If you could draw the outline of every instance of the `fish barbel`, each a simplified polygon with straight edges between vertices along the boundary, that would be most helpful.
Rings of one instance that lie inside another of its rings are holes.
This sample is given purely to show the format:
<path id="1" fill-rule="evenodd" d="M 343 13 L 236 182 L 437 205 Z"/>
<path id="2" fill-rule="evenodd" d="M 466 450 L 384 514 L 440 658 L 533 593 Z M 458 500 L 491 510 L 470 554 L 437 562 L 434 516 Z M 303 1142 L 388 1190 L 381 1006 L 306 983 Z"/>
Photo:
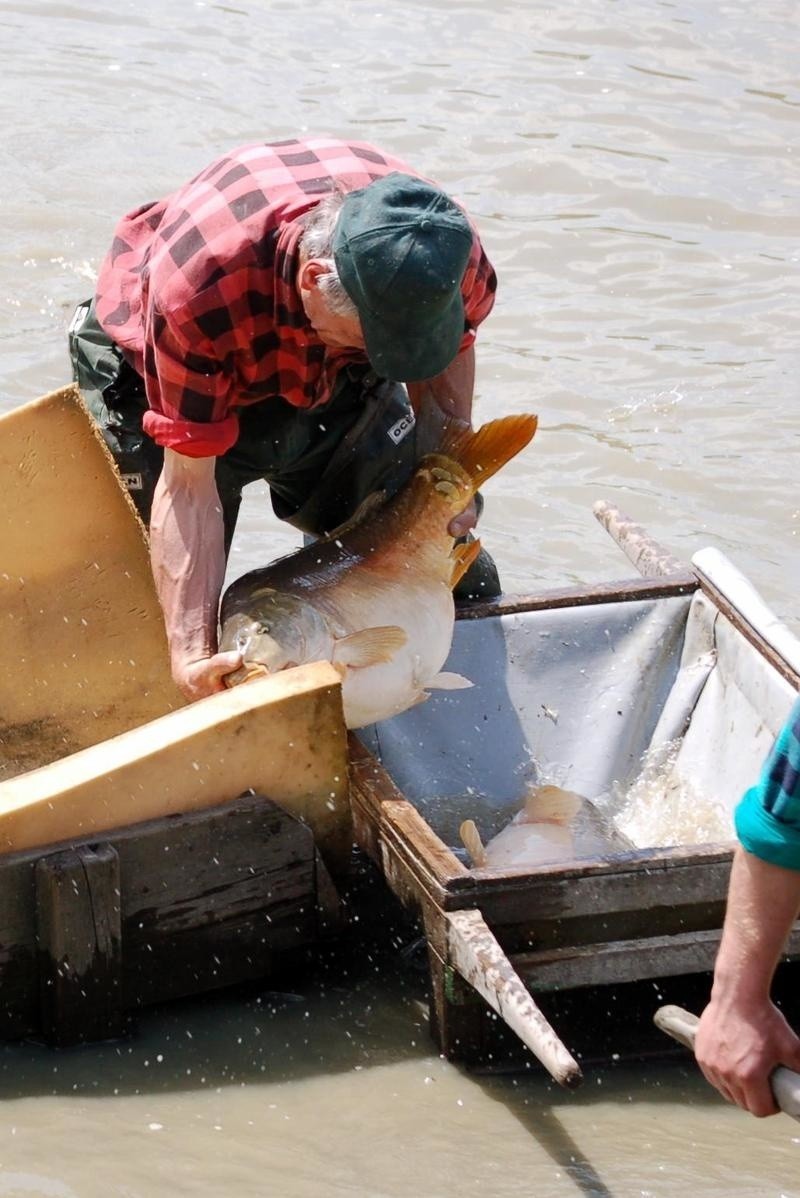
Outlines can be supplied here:
<path id="1" fill-rule="evenodd" d="M 445 432 L 440 451 L 423 456 L 409 480 L 388 502 L 381 494 L 367 499 L 353 520 L 329 536 L 235 580 L 224 594 L 220 612 L 220 650 L 240 650 L 244 664 L 225 681 L 232 686 L 252 676 L 328 659 L 341 673 L 345 722 L 353 729 L 390 717 L 428 698 L 428 688 L 451 689 L 472 685 L 459 675 L 440 672 L 450 650 L 454 621 L 453 588 L 480 551 L 480 541 L 457 545 L 447 530 L 451 519 L 465 509 L 480 486 L 533 439 L 537 422 L 533 415 L 515 415 L 488 422 L 480 428 Z"/>

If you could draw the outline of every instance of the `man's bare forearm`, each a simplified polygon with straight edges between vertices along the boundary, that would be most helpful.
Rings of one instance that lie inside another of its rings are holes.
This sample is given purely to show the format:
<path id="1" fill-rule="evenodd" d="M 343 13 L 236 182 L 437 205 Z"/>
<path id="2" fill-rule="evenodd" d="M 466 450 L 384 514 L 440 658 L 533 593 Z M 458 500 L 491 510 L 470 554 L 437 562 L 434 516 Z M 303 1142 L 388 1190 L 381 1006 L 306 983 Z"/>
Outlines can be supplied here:
<path id="1" fill-rule="evenodd" d="M 747 1001 L 768 998 L 772 978 L 786 940 L 800 908 L 800 872 L 784 869 L 764 861 L 739 847 L 735 855 L 731 875 L 725 924 L 716 966 L 712 997 L 730 996 Z"/>
<path id="2" fill-rule="evenodd" d="M 220 669 L 236 667 L 217 659 L 217 621 L 218 605 L 225 574 L 224 523 L 214 476 L 215 458 L 193 459 L 166 449 L 163 470 L 155 491 L 151 516 L 151 559 L 156 588 L 164 615 L 173 677 L 186 696 L 194 699 L 222 688 Z"/>
<path id="3" fill-rule="evenodd" d="M 781 953 L 800 906 L 800 873 L 773 865 L 739 848 L 734 858 L 722 939 L 716 963 L 711 1000 L 701 1019 L 695 1045 L 696 1057 L 706 1077 L 725 1097 L 757 1115 L 773 1114 L 776 1109 L 768 1084 L 769 1073 L 780 1063 L 796 1069 L 800 1064 L 800 1041 L 770 1000 L 770 987 Z"/>
<path id="4" fill-rule="evenodd" d="M 475 352 L 472 346 L 457 356 L 444 372 L 435 378 L 423 383 L 408 383 L 409 396 L 415 413 L 419 414 L 423 403 L 431 397 L 445 415 L 453 416 L 468 423 L 471 421 L 475 374 Z"/>

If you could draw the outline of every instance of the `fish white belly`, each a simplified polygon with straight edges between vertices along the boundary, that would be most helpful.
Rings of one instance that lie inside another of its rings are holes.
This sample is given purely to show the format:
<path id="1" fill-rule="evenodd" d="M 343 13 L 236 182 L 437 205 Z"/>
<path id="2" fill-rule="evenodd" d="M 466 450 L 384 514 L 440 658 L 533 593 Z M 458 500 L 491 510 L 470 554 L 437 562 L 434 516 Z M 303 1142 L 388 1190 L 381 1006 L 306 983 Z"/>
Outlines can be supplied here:
<path id="1" fill-rule="evenodd" d="M 350 631 L 381 625 L 397 625 L 405 631 L 408 639 L 405 645 L 394 653 L 390 661 L 366 667 L 347 670 L 342 687 L 346 723 L 349 728 L 356 728 L 391 717 L 417 701 L 427 685 L 441 670 L 449 654 L 452 640 L 454 613 L 452 593 L 439 583 L 427 587 L 411 586 L 399 593 L 395 586 L 377 594 L 372 590 L 366 603 L 356 592 L 337 604 L 342 622 Z"/>
<path id="2" fill-rule="evenodd" d="M 503 868 L 528 866 L 532 867 L 548 863 L 570 860 L 574 854 L 573 836 L 569 828 L 553 825 L 513 821 L 486 845 L 486 864 L 494 867 Z"/>

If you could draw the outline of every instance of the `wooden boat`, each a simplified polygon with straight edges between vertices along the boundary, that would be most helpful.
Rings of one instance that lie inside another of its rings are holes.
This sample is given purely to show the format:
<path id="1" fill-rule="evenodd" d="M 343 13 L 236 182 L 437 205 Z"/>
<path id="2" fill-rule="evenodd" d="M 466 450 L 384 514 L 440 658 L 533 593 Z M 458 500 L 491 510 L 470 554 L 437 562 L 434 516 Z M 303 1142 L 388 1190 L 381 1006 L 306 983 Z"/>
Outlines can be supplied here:
<path id="1" fill-rule="evenodd" d="M 641 574 L 618 583 L 514 597 L 460 610 L 449 667 L 474 680 L 473 689 L 444 694 L 351 739 L 351 797 L 357 841 L 377 864 L 393 893 L 420 918 L 429 949 L 432 1027 L 441 1051 L 454 1060 L 480 1060 L 491 1049 L 492 1024 L 485 1016 L 488 1004 L 562 1083 L 574 1086 L 581 1076 L 578 1064 L 540 1009 L 543 994 L 710 970 L 719 940 L 733 843 L 730 811 L 746 787 L 752 784 L 800 686 L 800 643 L 768 610 L 748 581 L 716 550 L 704 549 L 687 566 L 675 560 L 624 514 L 601 502 L 595 511 Z M 490 835 L 519 805 L 523 784 L 533 779 L 559 783 L 597 803 L 616 789 L 631 792 L 647 762 L 669 747 L 670 756 L 658 786 L 665 803 L 680 793 L 712 800 L 728 815 L 723 835 L 704 843 L 691 827 L 667 827 L 658 844 L 622 845 L 612 836 L 605 851 L 586 856 L 577 838 L 573 856 L 534 868 L 471 868 L 458 841 L 458 825 L 467 815 L 484 821 Z M 796 933 L 789 951 L 800 949 Z"/>
<path id="2" fill-rule="evenodd" d="M 0 864 L 0 1038 L 39 1035 L 58 1045 L 116 1034 L 138 1006 L 278 971 L 289 954 L 315 943 L 340 925 L 339 883 L 346 880 L 353 836 L 382 872 L 391 891 L 420 917 L 428 944 L 434 1033 L 443 1052 L 459 1060 L 481 1056 L 488 1041 L 487 1003 L 565 1085 L 579 1081 L 580 1068 L 540 1009 L 542 994 L 709 969 L 719 936 L 732 842 L 622 845 L 612 836 L 605 850 L 527 869 L 471 868 L 456 840 L 460 820 L 473 817 L 487 835 L 509 819 L 528 781 L 557 781 L 593 801 L 636 780 L 645 754 L 673 744 L 669 782 L 676 789 L 685 781 L 729 806 L 756 774 L 799 684 L 800 646 L 720 554 L 703 550 L 688 567 L 674 561 L 629 520 L 602 504 L 597 512 L 642 575 L 616 584 L 504 599 L 460 611 L 450 666 L 474 680 L 473 690 L 443 693 L 421 707 L 350 738 L 348 756 L 338 675 L 322 662 L 186 706 L 172 685 L 143 532 L 73 387 L 0 418 L 0 469 L 5 498 L 0 520 Z"/>

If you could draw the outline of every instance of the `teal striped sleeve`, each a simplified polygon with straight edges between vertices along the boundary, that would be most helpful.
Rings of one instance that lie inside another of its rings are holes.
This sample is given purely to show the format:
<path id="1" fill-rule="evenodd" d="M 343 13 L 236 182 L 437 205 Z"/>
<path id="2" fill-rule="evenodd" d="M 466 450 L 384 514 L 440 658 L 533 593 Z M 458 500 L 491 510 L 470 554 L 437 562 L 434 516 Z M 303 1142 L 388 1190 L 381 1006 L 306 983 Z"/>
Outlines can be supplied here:
<path id="1" fill-rule="evenodd" d="M 800 872 L 800 700 L 798 698 L 763 767 L 758 783 L 746 792 L 735 811 L 736 833 L 743 847 L 757 857 L 769 863 Z"/>

